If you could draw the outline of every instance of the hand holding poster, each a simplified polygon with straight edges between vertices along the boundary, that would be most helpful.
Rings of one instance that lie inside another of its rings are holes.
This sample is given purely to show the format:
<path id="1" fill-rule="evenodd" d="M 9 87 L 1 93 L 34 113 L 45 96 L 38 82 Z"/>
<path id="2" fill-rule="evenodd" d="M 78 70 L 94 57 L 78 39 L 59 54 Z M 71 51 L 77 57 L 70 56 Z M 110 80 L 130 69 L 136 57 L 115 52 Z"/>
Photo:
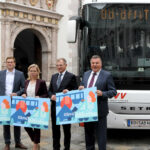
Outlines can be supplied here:
<path id="1" fill-rule="evenodd" d="M 91 87 L 93 88 L 88 88 L 81 90 L 76 90 L 65 93 L 67 94 L 60 93 L 56 94 L 56 124 L 60 125 L 61 124 L 69 124 L 73 123 L 86 122 L 97 121 L 98 119 L 97 104 L 97 100 L 96 87 Z"/>
<path id="2" fill-rule="evenodd" d="M 11 124 L 17 126 L 31 127 L 36 128 L 44 129 L 48 129 L 49 120 L 50 104 L 50 99 L 46 98 L 35 98 L 29 97 L 25 98 L 17 96 L 13 96 L 12 100 L 11 111 Z"/>
<path id="3" fill-rule="evenodd" d="M 11 108 L 11 98 L 8 96 L 0 96 L 0 125 L 9 125 L 10 123 Z"/>

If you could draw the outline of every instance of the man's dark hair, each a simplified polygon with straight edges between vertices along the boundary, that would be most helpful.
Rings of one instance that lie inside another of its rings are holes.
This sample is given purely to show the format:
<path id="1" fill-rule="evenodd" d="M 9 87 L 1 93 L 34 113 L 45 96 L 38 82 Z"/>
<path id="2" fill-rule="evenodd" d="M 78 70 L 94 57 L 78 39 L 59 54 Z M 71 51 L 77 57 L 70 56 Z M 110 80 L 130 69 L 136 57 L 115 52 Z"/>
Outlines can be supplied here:
<path id="1" fill-rule="evenodd" d="M 90 60 L 99 58 L 101 61 L 101 57 L 98 55 L 93 55 Z"/>

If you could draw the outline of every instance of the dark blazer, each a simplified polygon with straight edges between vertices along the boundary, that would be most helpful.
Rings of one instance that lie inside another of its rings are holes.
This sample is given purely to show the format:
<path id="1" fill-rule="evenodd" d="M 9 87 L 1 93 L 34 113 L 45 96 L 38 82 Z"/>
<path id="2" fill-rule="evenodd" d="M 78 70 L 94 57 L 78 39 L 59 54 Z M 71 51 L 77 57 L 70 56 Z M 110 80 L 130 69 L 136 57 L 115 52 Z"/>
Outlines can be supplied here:
<path id="1" fill-rule="evenodd" d="M 57 84 L 56 84 L 59 73 L 57 73 L 53 75 L 52 76 L 49 88 L 49 96 L 51 99 L 51 96 L 57 94 L 55 93 L 61 92 L 65 89 L 68 89 L 70 92 L 70 90 L 74 90 L 78 88 L 77 82 L 76 80 L 76 76 L 73 74 L 67 71 L 66 72 L 62 80 L 59 88 L 57 90 Z"/>
<path id="2" fill-rule="evenodd" d="M 37 79 L 36 82 L 35 92 L 35 96 L 43 97 L 44 98 L 48 97 L 48 93 L 45 81 L 40 79 Z M 25 82 L 25 86 L 24 93 L 27 94 L 26 91 L 27 93 L 27 88 L 29 84 L 29 81 L 31 80 L 26 80 Z"/>
<path id="3" fill-rule="evenodd" d="M 101 90 L 103 93 L 103 95 L 98 97 L 97 101 L 98 103 L 98 113 L 99 117 L 107 116 L 108 112 L 108 98 L 111 98 L 117 94 L 113 80 L 113 79 L 110 73 L 102 69 L 101 69 L 100 73 L 95 84 L 95 85 L 97 88 L 97 90 Z M 90 75 L 92 71 L 91 70 L 86 72 L 85 72 L 83 76 L 83 78 L 81 84 L 82 85 L 86 88 L 87 88 L 87 83 Z"/>
<path id="4" fill-rule="evenodd" d="M 24 84 L 25 80 L 23 72 L 19 71 L 15 69 L 15 73 L 13 87 L 13 91 L 11 92 L 16 93 L 17 93 L 18 96 L 22 95 L 22 94 L 24 90 Z M 1 72 L 0 70 L 0 96 L 4 96 L 5 95 L 6 87 L 6 70 L 2 70 Z"/>

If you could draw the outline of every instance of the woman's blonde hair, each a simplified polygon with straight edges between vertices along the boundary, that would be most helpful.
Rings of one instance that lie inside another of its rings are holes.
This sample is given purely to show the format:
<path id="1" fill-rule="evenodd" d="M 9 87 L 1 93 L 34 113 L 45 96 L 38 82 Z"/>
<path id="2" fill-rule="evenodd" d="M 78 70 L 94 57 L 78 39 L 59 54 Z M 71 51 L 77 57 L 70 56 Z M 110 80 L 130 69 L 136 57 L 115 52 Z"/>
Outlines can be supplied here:
<path id="1" fill-rule="evenodd" d="M 30 80 L 31 79 L 29 73 L 30 69 L 34 67 L 35 67 L 38 73 L 37 79 L 41 78 L 40 77 L 40 70 L 37 64 L 31 64 L 28 68 L 28 78 L 26 79 Z"/>

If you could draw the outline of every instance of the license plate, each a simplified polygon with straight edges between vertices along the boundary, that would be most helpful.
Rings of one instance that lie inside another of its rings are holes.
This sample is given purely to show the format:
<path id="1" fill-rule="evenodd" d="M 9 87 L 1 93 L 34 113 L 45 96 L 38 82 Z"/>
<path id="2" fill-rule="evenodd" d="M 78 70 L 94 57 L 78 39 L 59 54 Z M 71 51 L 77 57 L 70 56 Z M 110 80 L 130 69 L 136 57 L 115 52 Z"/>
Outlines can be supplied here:
<path id="1" fill-rule="evenodd" d="M 127 126 L 130 127 L 150 127 L 150 120 L 144 120 L 140 119 L 142 120 L 127 120 Z"/>

